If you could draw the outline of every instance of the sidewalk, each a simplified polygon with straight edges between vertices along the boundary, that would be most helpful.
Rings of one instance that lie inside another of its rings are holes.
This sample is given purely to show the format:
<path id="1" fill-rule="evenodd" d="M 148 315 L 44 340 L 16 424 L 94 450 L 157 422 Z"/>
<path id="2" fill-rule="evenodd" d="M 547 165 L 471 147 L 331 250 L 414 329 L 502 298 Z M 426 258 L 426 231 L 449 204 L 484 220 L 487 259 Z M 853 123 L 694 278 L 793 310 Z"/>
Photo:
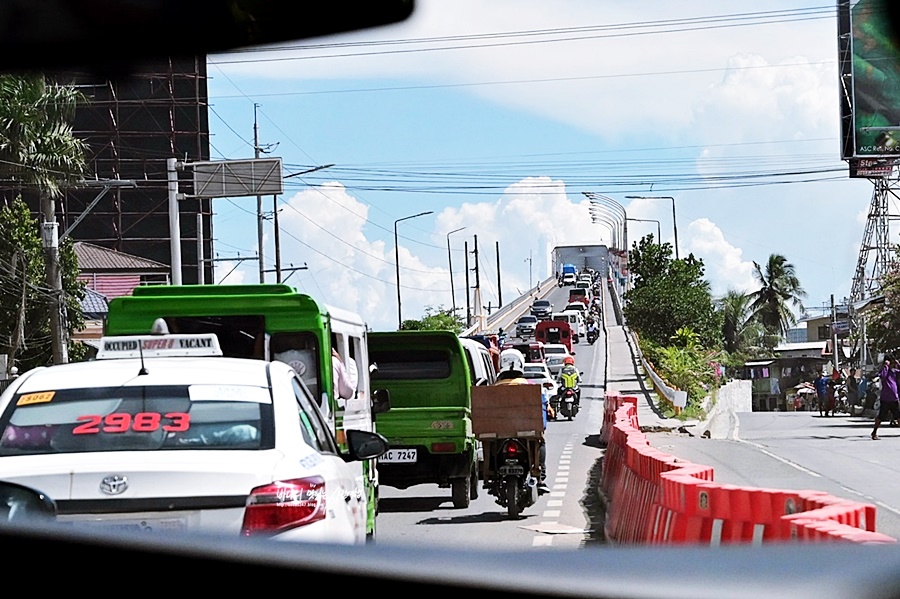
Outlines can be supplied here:
<path id="1" fill-rule="evenodd" d="M 643 431 L 648 432 L 674 430 L 700 424 L 695 420 L 684 421 L 674 418 L 666 418 L 657 410 L 656 403 L 658 399 L 656 392 L 647 383 L 648 378 L 635 348 L 632 347 L 625 329 L 617 320 L 615 308 L 608 289 L 604 289 L 603 298 L 603 316 L 606 333 L 606 344 L 605 393 L 634 396 L 638 397 L 638 421 Z"/>

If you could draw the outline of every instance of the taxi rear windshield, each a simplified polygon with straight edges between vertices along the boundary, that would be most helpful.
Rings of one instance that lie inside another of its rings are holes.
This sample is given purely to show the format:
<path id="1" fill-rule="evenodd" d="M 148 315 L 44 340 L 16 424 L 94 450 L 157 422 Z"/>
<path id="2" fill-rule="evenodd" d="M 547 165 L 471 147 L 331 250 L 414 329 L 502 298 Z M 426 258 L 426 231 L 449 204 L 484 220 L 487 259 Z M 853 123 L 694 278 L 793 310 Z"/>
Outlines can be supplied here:
<path id="1" fill-rule="evenodd" d="M 86 452 L 231 449 L 240 450 L 268 449 L 274 447 L 273 411 L 268 389 L 215 385 L 188 385 L 184 386 L 160 386 L 68 389 L 19 394 L 13 398 L 0 422 L 0 456 Z"/>

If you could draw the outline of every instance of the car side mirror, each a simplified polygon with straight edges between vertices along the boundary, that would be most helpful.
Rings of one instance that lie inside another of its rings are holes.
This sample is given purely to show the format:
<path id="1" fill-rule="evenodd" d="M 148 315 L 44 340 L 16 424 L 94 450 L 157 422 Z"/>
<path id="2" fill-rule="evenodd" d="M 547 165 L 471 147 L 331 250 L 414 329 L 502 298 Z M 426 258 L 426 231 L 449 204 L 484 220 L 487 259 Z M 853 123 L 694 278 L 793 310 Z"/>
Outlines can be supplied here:
<path id="1" fill-rule="evenodd" d="M 387 412 L 391 409 L 390 400 L 390 392 L 386 389 L 376 389 L 372 391 L 372 414 L 374 415 Z"/>
<path id="2" fill-rule="evenodd" d="M 378 433 L 353 429 L 350 429 L 346 431 L 348 454 L 341 454 L 345 461 L 362 461 L 376 458 L 384 454 L 388 449 L 389 445 L 387 439 Z"/>
<path id="3" fill-rule="evenodd" d="M 17 524 L 26 524 L 38 521 L 51 522 L 56 520 L 57 508 L 55 501 L 42 492 L 26 486 L 6 481 L 0 481 L 0 523 Z"/>

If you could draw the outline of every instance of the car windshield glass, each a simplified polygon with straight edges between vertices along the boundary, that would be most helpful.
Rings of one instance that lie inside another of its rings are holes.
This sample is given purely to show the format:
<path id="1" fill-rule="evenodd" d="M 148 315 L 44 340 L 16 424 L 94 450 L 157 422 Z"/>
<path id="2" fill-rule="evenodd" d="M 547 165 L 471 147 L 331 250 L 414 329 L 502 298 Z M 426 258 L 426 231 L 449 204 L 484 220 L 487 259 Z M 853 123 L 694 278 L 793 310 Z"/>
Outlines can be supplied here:
<path id="1" fill-rule="evenodd" d="M 0 455 L 199 449 L 266 449 L 274 445 L 271 397 L 264 388 L 209 385 L 185 386 L 105 387 L 41 391 L 16 395 L 0 422 Z"/>

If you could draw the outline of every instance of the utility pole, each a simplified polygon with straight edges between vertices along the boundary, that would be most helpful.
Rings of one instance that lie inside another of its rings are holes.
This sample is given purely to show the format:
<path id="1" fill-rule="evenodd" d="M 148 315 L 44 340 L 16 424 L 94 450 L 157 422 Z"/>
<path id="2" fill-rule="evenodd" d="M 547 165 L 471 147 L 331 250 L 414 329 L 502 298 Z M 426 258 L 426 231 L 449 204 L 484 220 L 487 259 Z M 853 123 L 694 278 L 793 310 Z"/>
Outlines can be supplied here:
<path id="1" fill-rule="evenodd" d="M 466 326 L 470 327 L 472 323 L 471 320 L 472 319 L 470 298 L 469 268 L 468 264 L 469 264 L 468 258 L 469 254 L 467 240 L 464 244 L 465 268 L 465 278 L 466 300 Z"/>
<path id="2" fill-rule="evenodd" d="M 502 297 L 501 278 L 500 257 L 499 244 L 498 240 L 495 244 L 496 249 L 497 271 L 497 277 L 498 299 L 498 304 L 497 308 L 502 307 Z"/>
<path id="3" fill-rule="evenodd" d="M 276 283 L 282 283 L 282 269 L 281 262 L 280 239 L 280 229 L 278 219 L 278 210 L 277 195 L 273 195 L 273 219 L 274 231 L 275 253 L 275 261 Z"/>
<path id="4" fill-rule="evenodd" d="M 475 273 L 475 289 L 480 289 L 480 283 L 478 253 L 478 248 L 477 235 L 474 235 L 474 245 L 473 256 L 475 264 L 473 269 Z"/>
<path id="5" fill-rule="evenodd" d="M 40 201 L 43 218 L 42 227 L 42 242 L 44 250 L 46 283 L 51 292 L 51 300 L 50 319 L 52 358 L 54 364 L 63 364 L 68 362 L 67 344 L 67 333 L 65 321 L 65 304 L 59 260 L 59 247 L 58 226 L 55 213 L 55 200 L 46 192 L 42 190 Z"/>
<path id="6" fill-rule="evenodd" d="M 264 262 L 263 237 L 263 219 L 262 196 L 257 194 L 257 208 L 256 212 L 257 218 L 258 250 L 259 264 L 259 283 L 265 283 Z M 258 103 L 254 103 L 254 144 L 255 158 L 259 160 L 261 151 L 259 143 L 259 135 L 257 115 Z"/>
<path id="7" fill-rule="evenodd" d="M 830 297 L 831 305 L 831 323 L 834 363 L 834 369 L 839 372 L 840 361 L 838 355 L 839 357 L 838 337 L 836 325 L 837 321 L 836 312 L 833 293 Z"/>

